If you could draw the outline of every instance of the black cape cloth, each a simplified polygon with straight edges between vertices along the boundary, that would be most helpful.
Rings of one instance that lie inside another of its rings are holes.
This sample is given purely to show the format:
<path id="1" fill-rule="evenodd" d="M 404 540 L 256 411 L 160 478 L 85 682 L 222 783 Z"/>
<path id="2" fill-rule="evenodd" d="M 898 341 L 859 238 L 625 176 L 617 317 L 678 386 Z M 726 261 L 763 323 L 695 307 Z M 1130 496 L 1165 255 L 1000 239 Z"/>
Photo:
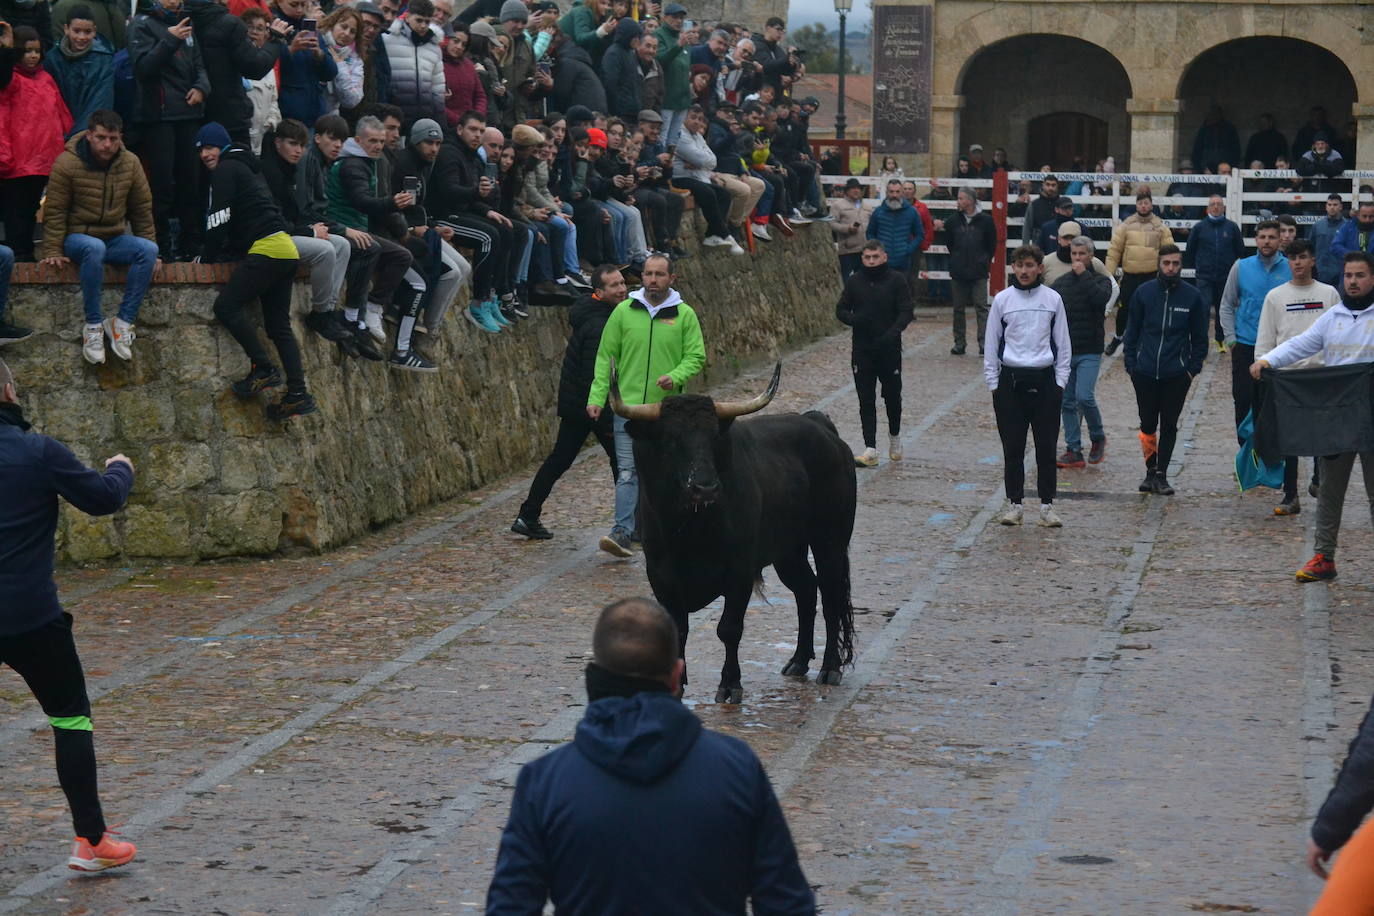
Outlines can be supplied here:
<path id="1" fill-rule="evenodd" d="M 1254 405 L 1255 428 L 1254 449 L 1266 463 L 1276 463 L 1286 456 L 1332 456 L 1336 454 L 1374 450 L 1374 362 L 1294 370 L 1263 370 L 1260 382 L 1256 387 Z"/>

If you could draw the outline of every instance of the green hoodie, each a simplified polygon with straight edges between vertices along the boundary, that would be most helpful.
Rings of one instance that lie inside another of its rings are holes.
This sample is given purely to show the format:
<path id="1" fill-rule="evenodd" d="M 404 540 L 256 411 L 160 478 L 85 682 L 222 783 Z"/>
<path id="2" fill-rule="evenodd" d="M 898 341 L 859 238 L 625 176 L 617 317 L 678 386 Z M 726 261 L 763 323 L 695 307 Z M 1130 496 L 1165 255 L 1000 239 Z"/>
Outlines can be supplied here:
<path id="1" fill-rule="evenodd" d="M 686 110 L 693 102 L 690 83 L 690 57 L 688 48 L 678 45 L 680 32 L 663 23 L 655 33 L 660 45 L 656 56 L 663 69 L 664 96 L 663 108 L 671 111 Z M 663 142 L 673 146 L 676 142 L 676 137 L 664 137 Z"/>
<path id="2" fill-rule="evenodd" d="M 621 397 L 629 405 L 658 403 L 670 394 L 680 394 L 686 382 L 705 366 L 704 342 L 697 316 L 674 289 L 652 319 L 642 290 L 637 290 L 613 310 L 602 333 L 596 358 L 595 375 L 588 397 L 588 405 L 605 406 L 608 397 L 611 359 L 615 360 Z M 675 384 L 671 392 L 658 387 L 656 379 L 667 374 Z"/>

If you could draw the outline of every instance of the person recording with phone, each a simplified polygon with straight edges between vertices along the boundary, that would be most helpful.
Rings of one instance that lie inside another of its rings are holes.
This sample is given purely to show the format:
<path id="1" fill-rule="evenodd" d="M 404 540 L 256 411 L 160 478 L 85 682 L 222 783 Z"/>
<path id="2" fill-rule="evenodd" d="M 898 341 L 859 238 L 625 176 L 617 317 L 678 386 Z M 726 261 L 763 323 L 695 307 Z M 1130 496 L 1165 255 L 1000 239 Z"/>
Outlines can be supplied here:
<path id="1" fill-rule="evenodd" d="M 864 208 L 865 188 L 859 180 L 851 177 L 845 184 L 843 198 L 829 202 L 832 234 L 837 245 L 841 278 L 845 280 L 859 269 L 871 210 Z"/>
<path id="2" fill-rule="evenodd" d="M 332 55 L 325 53 L 319 42 L 316 20 L 309 17 L 309 0 L 278 0 L 269 12 L 276 18 L 271 26 L 289 42 L 280 59 L 278 69 L 279 97 L 278 104 L 283 118 L 294 118 L 306 124 L 311 124 L 328 110 L 324 86 L 337 76 L 338 68 Z"/>

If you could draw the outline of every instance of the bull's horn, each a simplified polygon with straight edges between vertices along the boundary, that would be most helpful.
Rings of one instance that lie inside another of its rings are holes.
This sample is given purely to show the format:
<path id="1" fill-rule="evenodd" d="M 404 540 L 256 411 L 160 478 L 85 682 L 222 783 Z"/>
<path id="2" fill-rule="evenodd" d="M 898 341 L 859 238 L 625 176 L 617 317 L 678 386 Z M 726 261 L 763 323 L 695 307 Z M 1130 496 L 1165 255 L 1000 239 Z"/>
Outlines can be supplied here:
<path id="1" fill-rule="evenodd" d="M 654 421 L 659 419 L 662 407 L 661 403 L 638 405 L 628 405 L 621 398 L 618 387 L 618 374 L 614 359 L 611 359 L 611 367 L 609 389 L 609 405 L 615 414 L 627 420 Z"/>
<path id="2" fill-rule="evenodd" d="M 759 395 L 747 401 L 739 402 L 715 402 L 716 416 L 721 419 L 729 419 L 746 415 L 759 411 L 768 405 L 776 394 L 780 383 L 781 362 L 777 362 L 771 380 L 766 390 Z"/>

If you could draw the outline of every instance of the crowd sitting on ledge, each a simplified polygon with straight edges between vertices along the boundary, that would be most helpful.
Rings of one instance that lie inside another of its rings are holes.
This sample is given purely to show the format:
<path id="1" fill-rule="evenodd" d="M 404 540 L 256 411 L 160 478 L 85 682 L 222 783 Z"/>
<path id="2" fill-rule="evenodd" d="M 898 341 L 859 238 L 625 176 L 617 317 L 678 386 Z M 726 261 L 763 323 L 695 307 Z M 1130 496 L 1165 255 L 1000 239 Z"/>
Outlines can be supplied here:
<path id="1" fill-rule="evenodd" d="M 451 0 L 316 2 L 312 0 L 139 0 L 132 18 L 118 15 L 118 4 L 2 0 L 0 27 L 0 344 L 22 341 L 30 332 L 2 320 L 14 262 L 75 267 L 83 295 L 82 353 L 90 364 L 134 358 L 138 309 L 165 262 L 236 263 L 215 304 L 215 314 L 248 354 L 253 368 L 232 390 L 247 399 L 285 383 L 286 395 L 268 414 L 282 419 L 313 411 L 290 321 L 291 284 L 302 266 L 310 273 L 311 303 L 304 325 L 352 356 L 423 374 L 439 370 L 427 343 L 466 284 L 473 295 L 461 311 L 474 326 L 495 335 L 529 316 L 528 305 L 567 305 L 588 289 L 590 264 L 618 264 L 633 278 L 653 250 L 690 258 L 681 236 L 687 195 L 705 219 L 704 247 L 737 255 L 813 219 L 827 220 L 806 133 L 817 100 L 792 98 L 792 86 L 805 72 L 802 53 L 784 44 L 785 23 L 771 18 L 760 35 L 733 24 L 693 24 L 683 5 L 576 0 L 565 16 L 549 1 L 479 0 L 455 16 Z M 100 299 L 106 263 L 128 268 L 117 313 L 106 317 Z M 256 299 L 277 358 L 268 357 L 247 307 Z"/>

